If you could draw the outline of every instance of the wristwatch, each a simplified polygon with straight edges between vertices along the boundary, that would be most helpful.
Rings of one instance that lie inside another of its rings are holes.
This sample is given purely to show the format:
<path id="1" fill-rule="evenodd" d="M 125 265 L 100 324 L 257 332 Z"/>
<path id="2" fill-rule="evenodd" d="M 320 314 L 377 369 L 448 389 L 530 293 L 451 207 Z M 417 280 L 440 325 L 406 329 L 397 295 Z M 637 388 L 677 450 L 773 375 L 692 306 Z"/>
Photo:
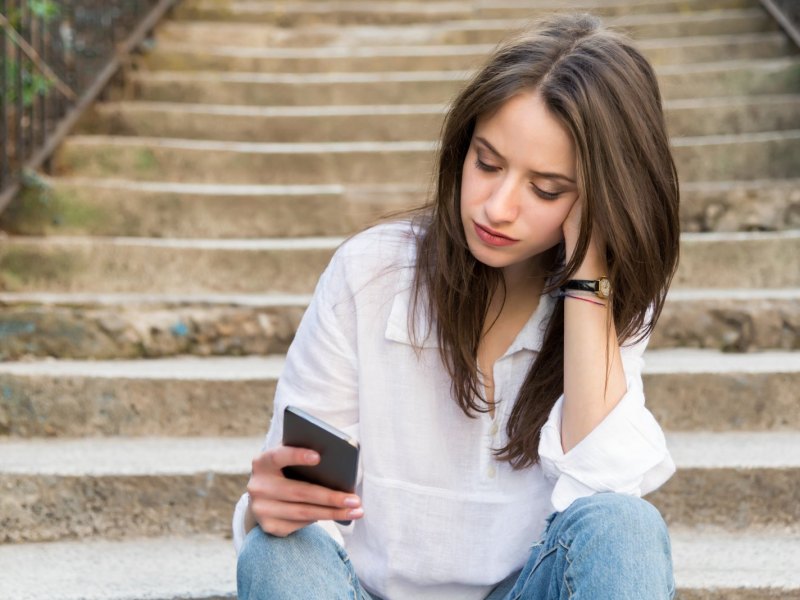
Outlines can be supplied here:
<path id="1" fill-rule="evenodd" d="M 570 290 L 584 291 L 594 293 L 599 297 L 604 299 L 609 297 L 611 290 L 611 281 L 606 277 L 604 276 L 596 280 L 569 280 L 561 287 L 561 291 Z"/>

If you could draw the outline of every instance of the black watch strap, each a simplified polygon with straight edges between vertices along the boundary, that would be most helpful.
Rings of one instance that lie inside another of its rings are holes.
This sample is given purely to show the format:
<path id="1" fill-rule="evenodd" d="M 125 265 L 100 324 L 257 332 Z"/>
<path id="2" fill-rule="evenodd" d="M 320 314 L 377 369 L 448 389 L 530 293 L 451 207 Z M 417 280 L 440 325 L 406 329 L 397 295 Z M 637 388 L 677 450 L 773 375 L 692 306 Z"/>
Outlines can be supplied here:
<path id="1" fill-rule="evenodd" d="M 571 290 L 582 291 L 596 293 L 598 289 L 598 282 L 595 280 L 576 280 L 568 280 L 561 288 L 562 291 Z"/>
<path id="2" fill-rule="evenodd" d="M 602 298 L 608 298 L 610 291 L 610 285 L 607 278 L 603 277 L 597 280 L 580 280 L 576 279 L 568 281 L 560 288 L 562 292 L 568 290 L 572 290 L 583 291 L 593 293 Z"/>

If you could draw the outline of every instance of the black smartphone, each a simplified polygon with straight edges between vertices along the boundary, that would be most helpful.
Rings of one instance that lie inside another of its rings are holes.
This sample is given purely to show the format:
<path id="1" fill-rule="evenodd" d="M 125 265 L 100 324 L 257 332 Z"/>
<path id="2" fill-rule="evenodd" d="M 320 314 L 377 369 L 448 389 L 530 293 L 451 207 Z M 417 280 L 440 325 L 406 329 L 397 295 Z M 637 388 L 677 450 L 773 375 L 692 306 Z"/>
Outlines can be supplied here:
<path id="1" fill-rule="evenodd" d="M 353 493 L 355 490 L 360 446 L 358 441 L 325 422 L 296 407 L 288 406 L 284 409 L 283 445 L 310 449 L 316 451 L 320 456 L 320 462 L 315 465 L 295 465 L 282 468 L 285 477 L 317 484 L 334 490 Z M 352 521 L 335 521 L 348 526 Z"/>

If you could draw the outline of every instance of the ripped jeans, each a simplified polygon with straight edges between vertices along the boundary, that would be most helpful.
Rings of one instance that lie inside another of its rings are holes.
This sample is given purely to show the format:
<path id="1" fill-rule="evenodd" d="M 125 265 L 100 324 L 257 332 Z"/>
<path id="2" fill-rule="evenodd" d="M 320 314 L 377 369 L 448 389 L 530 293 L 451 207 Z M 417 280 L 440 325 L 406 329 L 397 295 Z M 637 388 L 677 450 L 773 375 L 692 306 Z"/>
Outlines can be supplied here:
<path id="1" fill-rule="evenodd" d="M 643 499 L 612 493 L 602 493 L 576 500 L 563 512 L 550 514 L 542 540 L 532 546 L 530 555 L 524 567 L 497 584 L 485 600 L 596 600 L 660 600 L 673 598 L 675 593 L 670 541 L 666 525 L 657 509 Z M 239 557 L 237 568 L 238 600 L 340 600 L 382 600 L 362 587 L 344 549 L 320 527 L 311 525 L 283 539 L 266 534 L 258 526 L 249 532 Z"/>

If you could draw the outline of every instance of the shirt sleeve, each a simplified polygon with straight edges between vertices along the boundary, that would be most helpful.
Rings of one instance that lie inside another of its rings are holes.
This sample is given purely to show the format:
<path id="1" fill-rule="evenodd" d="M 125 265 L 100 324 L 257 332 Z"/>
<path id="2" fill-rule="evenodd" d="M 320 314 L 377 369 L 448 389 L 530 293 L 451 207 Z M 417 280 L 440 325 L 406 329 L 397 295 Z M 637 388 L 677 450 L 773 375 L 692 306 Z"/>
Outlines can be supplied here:
<path id="1" fill-rule="evenodd" d="M 286 356 L 286 360 L 276 388 L 272 420 L 261 448 L 261 452 L 281 445 L 283 426 L 283 411 L 287 405 L 297 406 L 359 440 L 358 402 L 357 397 L 356 321 L 354 298 L 348 283 L 343 246 L 336 253 L 318 281 L 311 301 L 300 323 Z M 244 519 L 250 496 L 245 492 L 236 504 L 232 520 L 233 540 L 237 556 L 241 550 L 245 536 Z M 331 523 L 319 523 L 336 538 L 336 528 Z M 358 475 L 360 480 L 361 469 L 359 464 Z"/>
<path id="2" fill-rule="evenodd" d="M 551 500 L 555 509 L 560 512 L 566 510 L 574 500 L 600 492 L 616 492 L 640 497 L 658 488 L 670 478 L 676 469 L 668 450 L 663 432 L 651 412 L 646 408 L 641 374 L 644 362 L 642 356 L 649 340 L 649 337 L 633 345 L 620 347 L 628 391 L 609 414 L 582 440 L 565 454 L 562 448 L 561 423 L 564 398 L 563 393 L 555 403 L 541 432 L 539 451 L 541 466 L 545 475 L 554 485 Z"/>

